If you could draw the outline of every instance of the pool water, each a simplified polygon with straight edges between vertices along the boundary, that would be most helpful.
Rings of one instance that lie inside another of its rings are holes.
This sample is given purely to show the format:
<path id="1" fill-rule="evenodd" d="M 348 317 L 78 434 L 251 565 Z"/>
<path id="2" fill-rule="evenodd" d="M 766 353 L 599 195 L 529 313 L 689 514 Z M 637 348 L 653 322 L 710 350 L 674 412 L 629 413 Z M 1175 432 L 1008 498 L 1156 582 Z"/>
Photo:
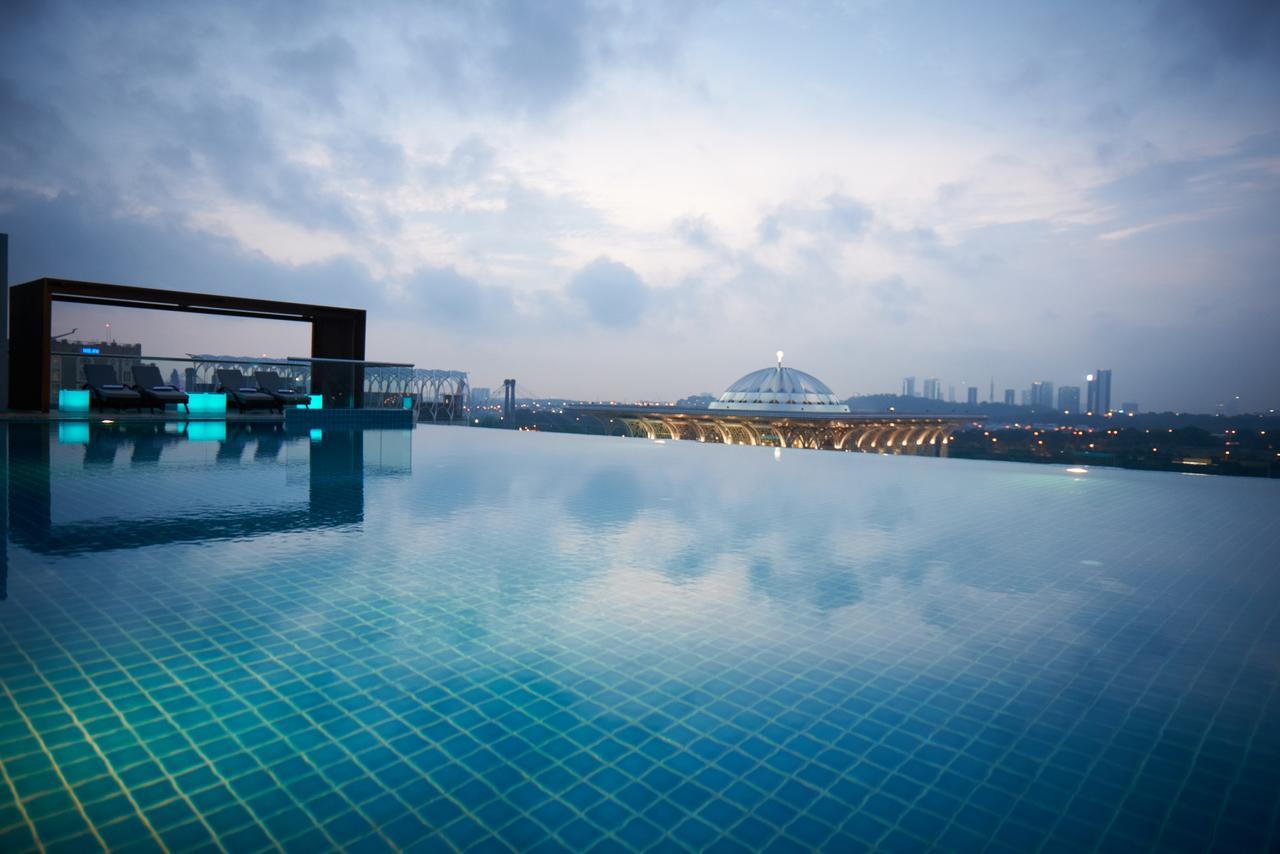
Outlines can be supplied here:
<path id="1" fill-rule="evenodd" d="M 7 481 L 0 632 L 0 850 L 516 849 L 905 850 L 1275 850 L 1280 841 L 1280 482 L 979 462 L 447 428 L 289 435 L 270 425 L 11 425 L 0 428 Z"/>

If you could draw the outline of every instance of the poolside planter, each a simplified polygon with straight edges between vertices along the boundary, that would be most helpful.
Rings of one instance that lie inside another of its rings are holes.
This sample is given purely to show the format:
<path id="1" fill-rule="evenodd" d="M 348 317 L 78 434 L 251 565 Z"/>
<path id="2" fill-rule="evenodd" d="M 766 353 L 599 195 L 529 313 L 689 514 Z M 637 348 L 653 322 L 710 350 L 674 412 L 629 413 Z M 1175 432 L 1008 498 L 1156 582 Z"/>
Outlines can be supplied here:
<path id="1" fill-rule="evenodd" d="M 189 395 L 187 410 L 190 414 L 226 414 L 226 395 L 222 393 L 194 393 Z"/>
<path id="2" fill-rule="evenodd" d="M 86 389 L 63 389 L 58 390 L 58 409 L 63 412 L 90 412 L 90 391 Z"/>

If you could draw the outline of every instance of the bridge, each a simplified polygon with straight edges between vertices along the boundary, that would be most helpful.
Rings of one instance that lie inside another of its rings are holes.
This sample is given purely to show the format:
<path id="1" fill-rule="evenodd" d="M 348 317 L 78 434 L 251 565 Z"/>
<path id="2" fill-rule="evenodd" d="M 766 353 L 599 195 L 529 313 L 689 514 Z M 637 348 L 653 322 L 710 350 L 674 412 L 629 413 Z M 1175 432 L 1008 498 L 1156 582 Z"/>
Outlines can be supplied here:
<path id="1" fill-rule="evenodd" d="M 952 434 L 966 425 L 983 419 L 975 416 L 955 416 L 770 411 L 740 411 L 658 406 L 585 404 L 566 407 L 566 412 L 593 417 L 605 425 L 621 422 L 632 437 L 734 444 L 900 454 L 944 456 Z"/>

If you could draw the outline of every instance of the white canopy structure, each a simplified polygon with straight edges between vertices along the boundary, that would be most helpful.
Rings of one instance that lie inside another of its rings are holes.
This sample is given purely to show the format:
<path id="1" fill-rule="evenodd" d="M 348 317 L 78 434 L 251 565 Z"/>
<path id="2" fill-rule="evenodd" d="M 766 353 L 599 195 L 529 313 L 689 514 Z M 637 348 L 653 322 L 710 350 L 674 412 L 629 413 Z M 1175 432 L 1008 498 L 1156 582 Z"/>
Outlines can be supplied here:
<path id="1" fill-rule="evenodd" d="M 709 404 L 709 408 L 715 410 L 828 412 L 850 412 L 849 407 L 836 396 L 830 388 L 811 374 L 781 365 L 783 353 L 778 351 L 778 365 L 749 373 L 729 386 L 718 400 Z"/>

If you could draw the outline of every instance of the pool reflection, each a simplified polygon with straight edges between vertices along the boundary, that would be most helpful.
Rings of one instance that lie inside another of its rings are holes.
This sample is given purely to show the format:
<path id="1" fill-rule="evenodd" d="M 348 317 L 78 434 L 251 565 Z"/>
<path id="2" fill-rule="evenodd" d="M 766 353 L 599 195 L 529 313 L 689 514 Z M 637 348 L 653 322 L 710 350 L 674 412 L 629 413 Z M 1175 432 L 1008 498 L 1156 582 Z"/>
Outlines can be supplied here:
<path id="1" fill-rule="evenodd" d="M 404 475 L 411 472 L 411 439 L 409 431 L 329 431 L 317 442 L 307 434 L 289 434 L 281 424 L 228 424 L 223 422 L 96 424 L 80 422 L 73 425 L 0 424 L 0 436 L 7 453 L 3 480 L 5 539 L 39 554 L 68 556 L 181 543 L 247 539 L 315 529 L 360 524 L 364 518 L 364 484 L 366 475 Z M 216 477 L 209 467 L 244 469 L 232 480 Z"/>

